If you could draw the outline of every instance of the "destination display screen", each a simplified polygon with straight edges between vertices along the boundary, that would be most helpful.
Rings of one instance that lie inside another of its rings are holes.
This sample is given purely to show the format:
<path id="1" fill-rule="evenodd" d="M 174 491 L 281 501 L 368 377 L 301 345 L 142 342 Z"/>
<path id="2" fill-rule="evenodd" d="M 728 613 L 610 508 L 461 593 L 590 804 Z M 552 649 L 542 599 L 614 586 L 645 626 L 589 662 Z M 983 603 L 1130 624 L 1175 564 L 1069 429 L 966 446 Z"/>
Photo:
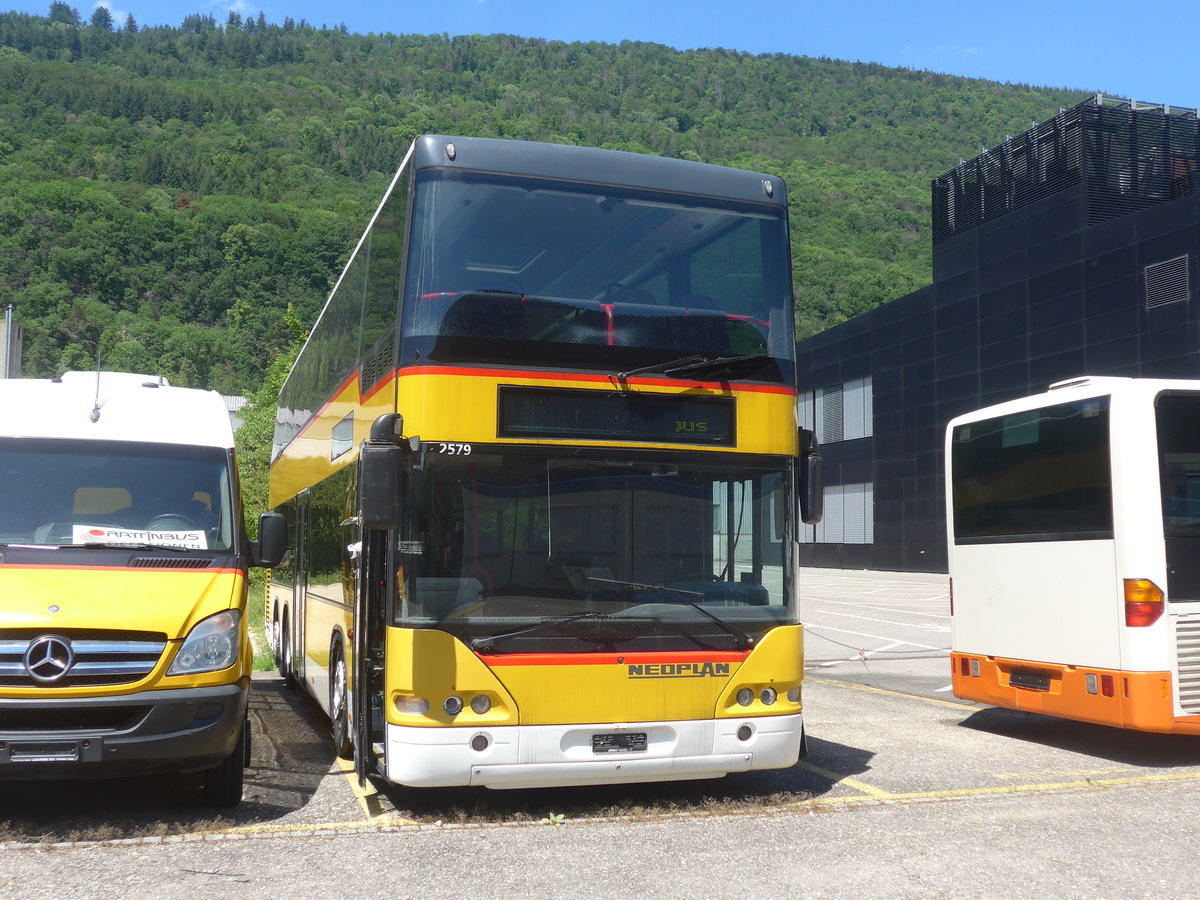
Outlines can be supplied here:
<path id="1" fill-rule="evenodd" d="M 500 386 L 498 400 L 500 436 L 508 437 L 570 438 L 732 446 L 736 444 L 735 399 L 730 397 L 668 395 L 633 391 L 606 391 Z"/>

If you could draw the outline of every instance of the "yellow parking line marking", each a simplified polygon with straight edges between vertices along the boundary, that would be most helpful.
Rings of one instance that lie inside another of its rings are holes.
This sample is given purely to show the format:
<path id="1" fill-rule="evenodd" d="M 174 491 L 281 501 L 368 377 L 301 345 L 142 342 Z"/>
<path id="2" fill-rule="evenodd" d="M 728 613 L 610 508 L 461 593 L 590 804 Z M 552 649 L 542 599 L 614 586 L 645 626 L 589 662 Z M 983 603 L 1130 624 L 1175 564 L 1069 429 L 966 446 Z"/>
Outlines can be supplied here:
<path id="1" fill-rule="evenodd" d="M 1105 775 L 1110 775 L 1132 771 L 1128 766 L 1107 766 L 1096 768 L 1086 768 L 1071 770 L 1056 770 L 1048 769 L 1036 772 L 995 773 L 993 777 L 1000 780 L 1030 779 L 1037 777 L 1055 776 L 1066 777 L 1070 776 L 1081 777 Z"/>
<path id="2" fill-rule="evenodd" d="M 821 776 L 836 784 L 842 784 L 860 791 L 868 796 L 878 799 L 893 799 L 895 794 L 854 779 L 823 768 L 802 760 L 798 764 L 798 766 Z"/>
<path id="3" fill-rule="evenodd" d="M 1200 780 L 1200 772 L 1184 773 L 1152 774 L 1120 778 L 1100 779 L 1024 785 L 1011 785 L 901 793 L 885 793 L 888 801 L 898 801 L 932 799 L 950 799 L 980 796 L 1046 792 L 1131 786 L 1159 783 Z M 864 797 L 848 797 L 844 798 L 815 798 L 796 805 L 834 805 L 861 802 L 872 798 Z"/>
<path id="4" fill-rule="evenodd" d="M 953 708 L 964 712 L 979 708 L 978 705 L 965 702 L 955 702 L 889 690 L 881 688 L 833 679 L 829 679 L 806 676 L 804 681 L 809 681 L 824 685 L 836 686 L 848 689 L 880 694 L 888 696 L 921 701 L 930 704 Z"/>
<path id="5" fill-rule="evenodd" d="M 997 796 L 1072 790 L 1088 790 L 1200 780 L 1200 772 L 1155 774 L 1117 778 L 1071 781 L 1025 785 L 1011 785 L 900 793 L 888 792 L 801 761 L 800 765 L 835 782 L 844 784 L 864 792 L 861 796 L 833 797 L 815 797 L 771 807 L 773 811 L 810 808 L 849 807 L 872 803 L 964 799 L 977 796 Z M 411 826 L 418 827 L 456 828 L 454 824 L 423 825 L 415 820 L 399 818 L 385 819 L 381 816 L 356 822 L 307 823 L 285 824 L 261 823 L 222 829 L 201 835 L 204 839 L 219 838 L 224 835 L 266 835 L 292 833 L 310 833 L 315 834 L 360 831 L 376 832 L 383 828 Z M 685 818 L 692 814 L 685 811 L 672 811 L 663 813 L 662 818 Z M 498 826 L 527 826 L 530 822 L 511 822 L 497 821 L 487 824 Z M 582 823 L 590 820 L 585 817 L 575 821 Z M 698 812 L 702 816 L 709 816 L 708 812 Z M 464 827 L 479 827 L 473 823 Z M 649 813 L 646 818 L 656 818 Z"/>
<path id="6" fill-rule="evenodd" d="M 360 786 L 358 780 L 353 761 L 336 758 L 336 762 L 345 776 L 351 790 L 363 809 L 368 821 L 392 814 L 390 810 L 384 808 L 377 792 Z M 409 821 L 398 817 L 392 816 L 397 823 L 405 823 Z"/>

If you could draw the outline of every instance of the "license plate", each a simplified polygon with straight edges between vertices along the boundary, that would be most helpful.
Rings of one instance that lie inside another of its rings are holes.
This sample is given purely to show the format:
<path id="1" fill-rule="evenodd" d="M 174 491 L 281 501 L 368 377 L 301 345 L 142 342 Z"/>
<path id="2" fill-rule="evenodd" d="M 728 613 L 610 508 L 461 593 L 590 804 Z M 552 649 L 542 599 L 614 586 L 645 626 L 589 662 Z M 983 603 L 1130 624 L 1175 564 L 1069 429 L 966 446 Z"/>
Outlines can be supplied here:
<path id="1" fill-rule="evenodd" d="M 1010 686 L 1038 691 L 1050 691 L 1050 675 L 1043 672 L 1017 669 L 1010 672 Z"/>
<path id="2" fill-rule="evenodd" d="M 18 742 L 11 745 L 9 760 L 13 763 L 79 762 L 80 758 L 79 745 L 75 742 Z"/>
<path id="3" fill-rule="evenodd" d="M 614 733 L 592 734 L 592 748 L 594 753 L 617 753 L 639 751 L 645 751 L 647 747 L 647 732 L 620 732 Z"/>

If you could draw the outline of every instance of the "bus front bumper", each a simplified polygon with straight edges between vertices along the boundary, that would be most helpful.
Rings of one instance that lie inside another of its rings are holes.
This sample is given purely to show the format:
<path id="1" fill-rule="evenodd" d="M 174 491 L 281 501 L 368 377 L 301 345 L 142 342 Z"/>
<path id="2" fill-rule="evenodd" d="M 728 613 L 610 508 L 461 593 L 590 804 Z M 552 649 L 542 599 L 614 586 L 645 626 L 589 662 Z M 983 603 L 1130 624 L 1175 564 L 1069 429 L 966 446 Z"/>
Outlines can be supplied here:
<path id="1" fill-rule="evenodd" d="M 87 778 L 201 771 L 217 765 L 233 752 L 247 711 L 249 678 L 243 678 L 233 684 L 193 689 L 154 691 L 94 698 L 0 699 L 0 780 Z"/>
<path id="2" fill-rule="evenodd" d="M 421 728 L 387 725 L 386 777 L 389 782 L 416 787 L 476 786 L 505 789 L 707 779 L 750 770 L 784 768 L 794 765 L 801 754 L 804 733 L 802 714 L 778 716 L 677 722 L 493 727 L 489 728 Z M 598 751 L 596 747 L 612 744 L 605 738 L 617 734 L 645 734 L 644 749 Z"/>

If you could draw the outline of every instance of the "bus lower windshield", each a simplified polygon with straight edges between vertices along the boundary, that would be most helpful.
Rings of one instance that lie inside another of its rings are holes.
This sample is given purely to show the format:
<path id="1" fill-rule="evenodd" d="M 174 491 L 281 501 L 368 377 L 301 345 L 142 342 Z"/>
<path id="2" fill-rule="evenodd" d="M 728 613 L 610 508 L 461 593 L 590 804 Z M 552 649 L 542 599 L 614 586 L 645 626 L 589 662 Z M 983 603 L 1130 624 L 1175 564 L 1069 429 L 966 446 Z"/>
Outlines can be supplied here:
<path id="1" fill-rule="evenodd" d="M 114 546 L 147 545 L 226 552 L 232 548 L 233 512 L 229 462 L 226 452 L 218 448 L 132 442 L 21 438 L 0 438 L 0 543 L 40 546 Z"/>
<path id="2" fill-rule="evenodd" d="M 553 650 L 742 648 L 773 626 L 797 622 L 791 588 L 790 468 L 619 458 L 584 458 L 475 450 L 468 456 L 429 455 L 412 474 L 409 497 L 410 520 L 397 538 L 394 625 L 442 629 L 498 652 Z"/>

